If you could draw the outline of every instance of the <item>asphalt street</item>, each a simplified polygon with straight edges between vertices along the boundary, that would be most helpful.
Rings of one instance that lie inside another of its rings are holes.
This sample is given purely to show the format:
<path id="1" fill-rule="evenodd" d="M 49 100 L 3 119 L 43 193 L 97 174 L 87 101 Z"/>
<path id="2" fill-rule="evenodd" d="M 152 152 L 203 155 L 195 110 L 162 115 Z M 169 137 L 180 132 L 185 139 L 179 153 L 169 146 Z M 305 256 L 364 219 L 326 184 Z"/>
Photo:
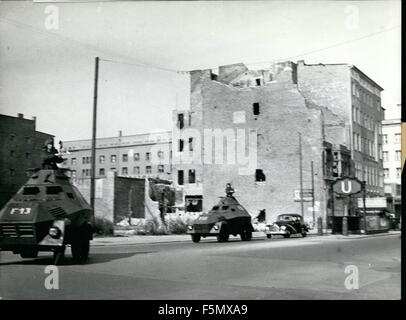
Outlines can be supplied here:
<path id="1" fill-rule="evenodd" d="M 68 248 L 65 263 L 58 267 L 58 289 L 47 289 L 45 283 L 50 274 L 45 272 L 47 266 L 52 263 L 51 254 L 42 252 L 37 259 L 22 259 L 17 255 L 7 252 L 0 252 L 0 298 L 5 299 L 158 299 L 166 300 L 177 299 L 209 300 L 224 299 L 388 299 L 400 299 L 400 267 L 401 243 L 400 234 L 375 237 L 339 239 L 322 237 L 317 237 L 282 239 L 254 239 L 249 242 L 242 242 L 237 238 L 231 237 L 229 243 L 218 243 L 213 239 L 205 239 L 199 243 L 187 242 L 123 245 L 92 246 L 89 262 L 79 265 L 72 262 Z M 357 270 L 359 277 L 359 288 L 345 288 L 346 278 L 351 274 L 345 272 L 347 266 L 356 266 L 350 270 Z"/>

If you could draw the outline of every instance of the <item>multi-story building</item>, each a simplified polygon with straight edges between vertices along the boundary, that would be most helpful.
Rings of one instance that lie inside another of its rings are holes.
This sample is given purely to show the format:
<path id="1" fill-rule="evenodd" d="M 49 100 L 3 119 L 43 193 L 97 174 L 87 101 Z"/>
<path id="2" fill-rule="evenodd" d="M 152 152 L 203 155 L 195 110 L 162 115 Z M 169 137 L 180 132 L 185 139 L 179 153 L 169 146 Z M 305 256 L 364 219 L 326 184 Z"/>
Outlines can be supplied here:
<path id="1" fill-rule="evenodd" d="M 387 119 L 382 122 L 383 142 L 383 155 L 384 177 L 384 183 L 385 193 L 393 197 L 394 208 L 396 212 L 400 214 L 401 194 L 401 123 L 400 119 Z"/>
<path id="2" fill-rule="evenodd" d="M 191 109 L 186 111 L 176 110 L 174 114 L 173 146 L 174 182 L 184 193 L 185 206 L 195 203 L 205 211 L 217 202 L 218 196 L 223 195 L 226 183 L 232 183 L 236 190 L 236 196 L 252 215 L 256 215 L 260 209 L 266 209 L 268 220 L 272 221 L 281 212 L 300 212 L 304 195 L 297 197 L 301 175 L 303 189 L 307 195 L 311 186 L 311 163 L 313 162 L 315 208 L 305 199 L 304 208 L 305 218 L 310 218 L 312 210 L 324 218 L 332 213 L 329 190 L 331 181 L 340 176 L 355 176 L 366 181 L 369 196 L 383 194 L 383 179 L 380 126 L 383 110 L 380 104 L 381 88 L 354 66 L 346 64 L 328 65 L 306 65 L 302 60 L 297 64 L 290 62 L 278 63 L 265 70 L 249 70 L 243 63 L 219 67 L 219 74 L 215 74 L 210 70 L 191 70 Z M 334 209 L 336 215 L 343 214 L 343 200 L 337 199 Z M 302 151 L 302 170 L 300 170 L 299 151 L 300 147 Z"/>
<path id="3" fill-rule="evenodd" d="M 95 170 L 96 178 L 104 178 L 110 170 L 116 172 L 118 176 L 140 178 L 151 177 L 171 180 L 171 136 L 170 132 L 161 132 L 123 136 L 120 131 L 118 137 L 98 138 L 96 141 L 96 166 Z M 89 179 L 91 174 L 91 139 L 87 140 L 65 141 L 63 145 L 66 152 L 64 166 L 70 168 L 74 179 Z"/>
<path id="4" fill-rule="evenodd" d="M 36 131 L 36 118 L 30 119 L 25 119 L 23 114 L 19 113 L 17 117 L 4 115 L 0 115 L 0 208 L 9 200 L 28 179 L 26 170 L 30 168 L 40 168 L 42 164 L 42 152 L 46 140 L 53 139 L 53 135 L 48 134 Z"/>
<path id="5" fill-rule="evenodd" d="M 384 110 L 381 105 L 381 94 L 382 88 L 354 65 L 344 64 L 306 64 L 302 61 L 298 61 L 297 68 L 298 88 L 305 98 L 332 111 L 341 122 L 339 127 L 333 127 L 326 125 L 325 129 L 327 141 L 345 145 L 351 152 L 351 157 L 354 163 L 353 171 L 356 177 L 366 182 L 367 196 L 376 196 L 383 195 L 382 129 L 381 121 L 384 117 Z"/>

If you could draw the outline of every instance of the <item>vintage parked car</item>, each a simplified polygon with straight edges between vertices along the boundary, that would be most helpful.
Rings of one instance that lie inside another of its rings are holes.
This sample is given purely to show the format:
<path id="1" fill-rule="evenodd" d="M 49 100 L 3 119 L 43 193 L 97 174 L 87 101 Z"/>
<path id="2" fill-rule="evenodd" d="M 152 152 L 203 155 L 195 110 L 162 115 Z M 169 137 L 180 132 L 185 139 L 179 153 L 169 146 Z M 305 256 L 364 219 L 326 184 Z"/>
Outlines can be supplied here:
<path id="1" fill-rule="evenodd" d="M 266 234 L 268 239 L 275 235 L 281 235 L 286 238 L 289 238 L 293 234 L 300 234 L 304 237 L 306 236 L 308 231 L 309 231 L 309 227 L 304 223 L 303 218 L 300 214 L 290 213 L 285 214 L 281 214 L 277 216 L 277 221 L 272 224 L 267 226 Z"/>

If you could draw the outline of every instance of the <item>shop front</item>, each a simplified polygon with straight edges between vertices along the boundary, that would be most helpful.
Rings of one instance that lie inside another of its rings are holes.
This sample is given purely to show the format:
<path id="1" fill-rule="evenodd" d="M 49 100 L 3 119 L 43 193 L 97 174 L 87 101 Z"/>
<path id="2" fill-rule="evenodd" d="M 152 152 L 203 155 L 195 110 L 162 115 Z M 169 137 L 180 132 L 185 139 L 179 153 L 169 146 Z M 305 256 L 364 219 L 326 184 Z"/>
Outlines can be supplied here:
<path id="1" fill-rule="evenodd" d="M 377 197 L 373 198 L 365 198 L 365 207 L 362 199 L 358 199 L 358 210 L 361 212 L 365 212 L 365 216 L 366 224 L 363 220 L 361 226 L 363 224 L 367 234 L 376 233 L 388 232 L 391 227 L 391 222 L 389 212 L 387 208 L 387 199 L 384 197 Z"/>

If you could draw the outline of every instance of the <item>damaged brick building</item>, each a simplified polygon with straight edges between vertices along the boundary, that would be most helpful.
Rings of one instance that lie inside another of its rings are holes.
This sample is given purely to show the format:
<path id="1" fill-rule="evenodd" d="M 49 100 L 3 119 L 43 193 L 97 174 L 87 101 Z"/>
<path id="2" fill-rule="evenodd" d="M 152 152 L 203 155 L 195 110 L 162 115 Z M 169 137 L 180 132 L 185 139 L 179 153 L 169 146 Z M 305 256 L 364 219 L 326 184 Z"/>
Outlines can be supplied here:
<path id="1" fill-rule="evenodd" d="M 224 192 L 226 183 L 231 183 L 236 190 L 235 195 L 254 217 L 260 209 L 266 209 L 268 222 L 274 221 L 278 213 L 301 212 L 301 203 L 294 197 L 300 189 L 299 132 L 301 136 L 303 189 L 308 190 L 311 186 L 311 161 L 314 166 L 314 188 L 316 217 L 321 216 L 324 222 L 331 213 L 329 183 L 341 175 L 356 176 L 368 182 L 368 192 L 372 195 L 382 194 L 383 190 L 380 186 L 382 171 L 382 163 L 379 152 L 381 143 L 379 131 L 382 114 L 380 103 L 380 87 L 353 66 L 347 64 L 327 65 L 307 65 L 302 61 L 295 63 L 289 61 L 275 64 L 266 70 L 250 70 L 242 63 L 219 67 L 217 75 L 210 70 L 191 70 L 191 109 L 186 111 L 175 110 L 173 115 L 174 127 L 172 140 L 174 168 L 173 177 L 176 186 L 184 191 L 186 208 L 189 201 L 197 205 L 197 210 L 207 211 Z M 239 161 L 238 151 L 240 147 L 246 154 L 255 153 L 253 159 L 254 165 Z M 355 88 L 369 95 L 370 106 L 358 100 Z M 312 211 L 311 202 L 304 202 L 304 215 L 306 220 L 311 221 Z M 368 114 L 368 128 L 366 119 L 358 122 L 353 116 L 358 108 L 363 117 Z M 336 203 L 335 215 L 342 213 L 339 199 Z M 368 108 L 376 108 L 371 113 Z"/>

